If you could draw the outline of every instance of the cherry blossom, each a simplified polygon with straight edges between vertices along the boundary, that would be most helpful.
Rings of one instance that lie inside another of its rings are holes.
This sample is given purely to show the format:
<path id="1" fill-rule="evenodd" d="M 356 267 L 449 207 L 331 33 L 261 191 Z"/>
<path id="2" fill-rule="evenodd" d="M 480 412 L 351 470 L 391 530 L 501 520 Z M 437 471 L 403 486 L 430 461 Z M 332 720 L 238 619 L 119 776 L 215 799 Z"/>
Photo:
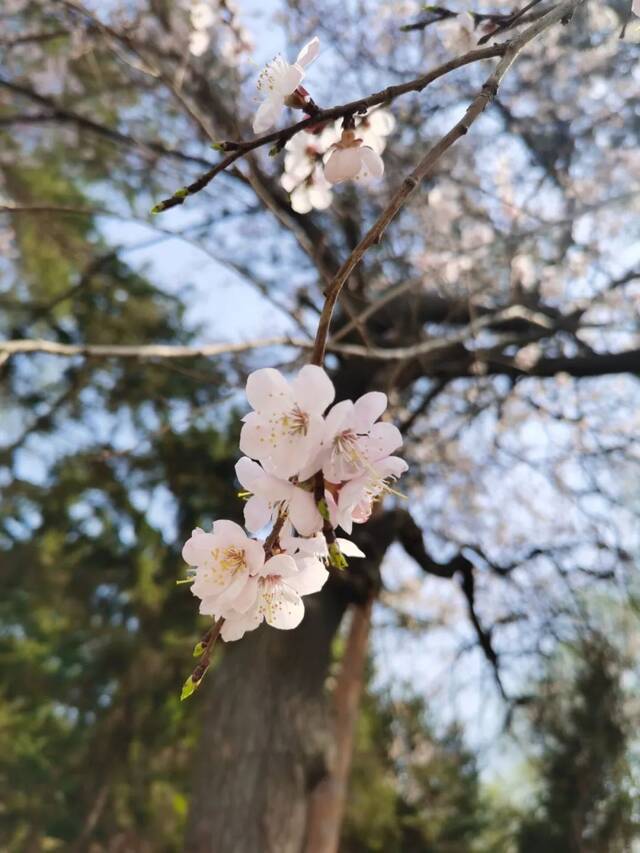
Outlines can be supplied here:
<path id="1" fill-rule="evenodd" d="M 633 0 L 632 7 L 631 6 L 632 13 L 639 17 L 640 17 L 640 0 Z"/>
<path id="2" fill-rule="evenodd" d="M 189 36 L 189 52 L 196 57 L 203 56 L 208 49 L 215 32 L 217 52 L 230 62 L 236 60 L 238 54 L 251 48 L 251 38 L 247 31 L 241 24 L 235 7 L 230 0 L 196 0 L 191 3 L 189 14 L 191 29 Z"/>
<path id="3" fill-rule="evenodd" d="M 191 589 L 193 594 L 201 599 L 200 613 L 220 617 L 226 609 L 232 607 L 241 613 L 253 604 L 256 597 L 249 579 L 263 568 L 265 556 L 262 544 L 249 538 L 240 526 L 229 520 L 219 520 L 214 523 L 212 532 L 208 533 L 197 527 L 183 547 L 182 555 L 184 560 L 196 570 Z"/>
<path id="4" fill-rule="evenodd" d="M 297 475 L 318 452 L 325 428 L 322 415 L 334 398 L 335 392 L 333 384 L 323 369 L 313 365 L 306 365 L 291 382 L 287 381 L 277 369 L 265 368 L 253 372 L 248 378 L 246 388 L 247 398 L 254 411 L 245 416 L 240 438 L 240 448 L 243 453 L 261 463 L 267 472 L 284 479 Z"/>
<path id="5" fill-rule="evenodd" d="M 322 447 L 319 454 L 319 460 L 326 480 L 337 484 L 376 470 L 376 464 L 387 457 L 403 443 L 400 431 L 394 425 L 384 422 L 376 422 L 386 409 L 387 403 L 387 396 L 380 392 L 369 392 L 358 399 L 355 403 L 347 399 L 333 406 L 327 415 Z"/>
<path id="6" fill-rule="evenodd" d="M 353 523 L 365 523 L 370 518 L 374 503 L 386 492 L 393 492 L 389 484 L 403 474 L 408 467 L 405 461 L 395 456 L 389 456 L 380 460 L 364 474 L 345 483 L 339 491 L 337 500 L 330 494 L 327 499 L 331 522 L 334 527 L 340 526 L 347 534 L 351 532 Z M 341 546 L 342 553 L 349 557 L 348 551 Z M 348 540 L 336 540 L 340 543 Z"/>
<path id="7" fill-rule="evenodd" d="M 290 197 L 292 209 L 299 213 L 304 214 L 309 212 L 313 209 L 324 210 L 331 205 L 333 198 L 331 186 L 325 177 L 321 167 L 316 166 L 311 174 L 291 192 Z"/>
<path id="8" fill-rule="evenodd" d="M 347 400 L 334 405 L 324 417 L 335 396 L 333 384 L 322 367 L 306 364 L 290 382 L 276 369 L 266 367 L 249 374 L 245 391 L 253 411 L 244 417 L 239 446 L 246 455 L 236 463 L 236 474 L 245 491 L 244 521 L 251 534 L 273 525 L 266 543 L 250 538 L 238 524 L 227 520 L 216 521 L 208 534 L 198 527 L 183 547 L 183 557 L 191 567 L 191 592 L 200 599 L 200 613 L 215 617 L 223 641 L 235 641 L 264 622 L 283 631 L 295 628 L 304 617 L 303 596 L 319 593 L 329 578 L 329 568 L 346 569 L 346 558 L 366 556 L 352 541 L 334 537 L 337 525 L 350 532 L 353 524 L 367 521 L 374 503 L 407 468 L 405 461 L 389 454 L 403 442 L 395 426 L 378 420 L 388 405 L 385 393 L 369 392 L 354 402 Z M 210 646 L 199 644 L 203 661 L 185 696 L 193 692 L 192 684 L 199 684 L 209 662 Z M 323 501 L 316 492 L 322 482 L 311 478 L 322 469 L 324 478 Z"/>
<path id="9" fill-rule="evenodd" d="M 278 554 L 267 560 L 256 575 L 249 580 L 251 591 L 248 597 L 253 597 L 252 605 L 243 612 L 237 608 L 229 611 L 226 616 L 223 636 L 224 640 L 238 639 L 247 631 L 252 630 L 264 621 L 273 627 L 285 630 L 293 629 L 299 625 L 304 615 L 304 604 L 295 584 L 299 581 L 300 572 L 294 558 L 286 554 Z"/>
<path id="10" fill-rule="evenodd" d="M 251 494 L 245 504 L 244 511 L 245 525 L 250 532 L 256 533 L 268 524 L 275 521 L 280 510 L 286 511 L 291 522 L 297 531 L 303 536 L 310 536 L 321 530 L 323 521 L 311 492 L 266 472 L 259 464 L 244 456 L 235 466 L 236 475 L 242 486 Z"/>
<path id="11" fill-rule="evenodd" d="M 260 73 L 257 86 L 264 99 L 259 107 L 253 122 L 253 129 L 255 133 L 261 133 L 267 130 L 275 124 L 284 106 L 300 106 L 300 103 L 293 103 L 291 99 L 304 77 L 306 68 L 317 57 L 319 50 L 319 39 L 315 37 L 303 47 L 294 63 L 290 64 L 279 54 Z"/>
<path id="12" fill-rule="evenodd" d="M 370 147 L 362 144 L 363 140 L 357 137 L 355 130 L 344 130 L 339 142 L 335 143 L 333 150 L 327 160 L 324 171 L 326 180 L 333 184 L 348 180 L 359 180 L 366 181 L 372 178 L 381 177 L 384 172 L 384 164 L 379 155 Z"/>
<path id="13" fill-rule="evenodd" d="M 382 154 L 387 145 L 387 138 L 392 132 L 395 127 L 396 123 L 394 116 L 390 111 L 383 108 L 380 108 L 372 111 L 360 121 L 356 130 L 358 137 L 362 139 L 363 145 L 371 148 L 378 154 Z"/>
<path id="14" fill-rule="evenodd" d="M 299 213 L 308 213 L 312 209 L 324 210 L 329 207 L 332 201 L 331 184 L 326 180 L 322 166 L 322 156 L 338 137 L 332 129 L 326 128 L 319 134 L 300 132 L 285 144 L 284 172 L 280 181 L 285 190 L 289 191 L 292 208 Z M 328 142 L 327 129 L 331 131 L 331 138 Z"/>

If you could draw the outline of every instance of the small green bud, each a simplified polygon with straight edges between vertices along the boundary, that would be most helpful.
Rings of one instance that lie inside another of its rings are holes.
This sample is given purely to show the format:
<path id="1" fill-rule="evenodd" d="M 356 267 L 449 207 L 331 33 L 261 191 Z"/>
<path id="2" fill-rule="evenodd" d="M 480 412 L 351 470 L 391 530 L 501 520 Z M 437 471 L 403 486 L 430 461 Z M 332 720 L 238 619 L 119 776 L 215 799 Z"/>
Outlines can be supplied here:
<path id="1" fill-rule="evenodd" d="M 180 701 L 183 701 L 190 697 L 197 689 L 200 683 L 201 682 L 194 682 L 191 674 L 184 683 L 182 688 L 180 697 Z"/>
<path id="2" fill-rule="evenodd" d="M 342 570 L 348 568 L 348 563 L 341 551 L 337 542 L 329 544 L 328 550 L 329 554 L 329 562 L 332 567 Z"/>
<path id="3" fill-rule="evenodd" d="M 206 673 L 209 667 L 208 663 L 204 665 L 200 662 L 196 667 L 192 674 L 187 679 L 184 683 L 181 692 L 180 701 L 183 701 L 188 698 L 199 688 Z"/>
<path id="4" fill-rule="evenodd" d="M 213 142 L 215 143 L 211 143 L 210 147 L 214 150 L 216 151 L 223 152 L 226 150 L 223 144 L 218 142 Z"/>
<path id="5" fill-rule="evenodd" d="M 193 652 L 193 657 L 199 657 L 202 655 L 206 648 L 205 644 L 200 641 L 195 645 Z"/>
<path id="6" fill-rule="evenodd" d="M 174 198 L 185 198 L 189 195 L 189 191 L 188 188 L 184 187 L 175 191 L 173 195 Z"/>
<path id="7" fill-rule="evenodd" d="M 273 157 L 277 156 L 280 152 L 281 151 L 281 147 L 277 144 L 270 148 L 268 153 L 269 157 Z"/>
<path id="8" fill-rule="evenodd" d="M 156 215 L 160 213 L 164 210 L 164 206 L 161 202 L 152 208 L 150 212 L 151 215 Z"/>

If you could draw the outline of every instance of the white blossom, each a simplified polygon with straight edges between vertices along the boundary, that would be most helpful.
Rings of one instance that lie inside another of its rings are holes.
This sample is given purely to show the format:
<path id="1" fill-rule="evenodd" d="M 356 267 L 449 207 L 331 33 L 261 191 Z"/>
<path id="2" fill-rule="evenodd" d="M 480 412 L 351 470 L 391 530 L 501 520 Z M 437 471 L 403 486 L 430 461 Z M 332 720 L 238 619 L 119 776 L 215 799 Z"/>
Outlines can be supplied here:
<path id="1" fill-rule="evenodd" d="M 370 472 L 376 468 L 374 464 L 387 457 L 403 443 L 400 431 L 393 424 L 377 421 L 387 407 L 387 396 L 380 392 L 369 392 L 358 399 L 355 403 L 349 400 L 342 401 L 334 406 L 327 415 L 319 460 L 326 480 L 338 484 Z"/>
<path id="2" fill-rule="evenodd" d="M 257 86 L 264 99 L 257 111 L 253 124 L 254 133 L 263 133 L 275 124 L 282 110 L 298 87 L 305 75 L 306 68 L 317 57 L 319 50 L 319 39 L 315 36 L 300 52 L 294 64 L 289 64 L 282 56 L 278 55 L 263 69 L 259 76 Z"/>
<path id="3" fill-rule="evenodd" d="M 353 523 L 364 523 L 370 518 L 374 504 L 385 492 L 393 492 L 390 484 L 408 469 L 405 461 L 395 456 L 389 456 L 375 462 L 367 472 L 345 483 L 339 491 L 337 500 L 329 493 L 327 499 L 331 522 L 334 527 L 340 526 L 346 533 L 351 533 Z M 348 556 L 348 551 L 342 552 Z"/>
<path id="4" fill-rule="evenodd" d="M 362 144 L 363 140 L 357 137 L 354 130 L 344 130 L 340 141 L 335 144 L 326 162 L 324 173 L 326 180 L 333 184 L 348 180 L 359 180 L 366 181 L 372 178 L 381 177 L 384 171 L 384 164 L 378 153 L 372 148 Z"/>
<path id="5" fill-rule="evenodd" d="M 241 612 L 253 605 L 255 597 L 249 579 L 263 567 L 265 557 L 262 544 L 249 538 L 239 525 L 231 521 L 219 520 L 214 523 L 212 531 L 208 533 L 197 527 L 183 547 L 182 555 L 184 560 L 196 570 L 191 588 L 193 594 L 201 600 L 199 613 L 221 617 L 229 607 Z"/>
<path id="6" fill-rule="evenodd" d="M 250 532 L 256 533 L 275 520 L 281 510 L 286 511 L 291 522 L 297 531 L 303 536 L 311 536 L 322 529 L 322 518 L 316 505 L 313 493 L 294 484 L 267 473 L 259 464 L 244 456 L 235 466 L 236 475 L 241 484 L 250 494 L 244 508 L 245 525 Z"/>
<path id="7" fill-rule="evenodd" d="M 284 479 L 297 475 L 317 453 L 325 430 L 323 413 L 333 400 L 335 393 L 333 385 L 323 368 L 307 364 L 290 383 L 280 372 L 271 368 L 259 369 L 248 376 L 246 388 L 247 398 L 254 411 L 245 416 L 240 438 L 240 450 L 248 456 L 260 462 L 267 472 Z"/>

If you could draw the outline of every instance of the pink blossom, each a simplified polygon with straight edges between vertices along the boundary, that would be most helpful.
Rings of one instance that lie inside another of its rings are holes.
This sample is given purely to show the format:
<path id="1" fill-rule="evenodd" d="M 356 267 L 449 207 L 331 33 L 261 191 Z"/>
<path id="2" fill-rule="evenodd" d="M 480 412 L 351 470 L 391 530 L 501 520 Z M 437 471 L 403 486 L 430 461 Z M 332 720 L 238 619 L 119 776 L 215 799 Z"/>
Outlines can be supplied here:
<path id="1" fill-rule="evenodd" d="M 333 384 L 323 369 L 312 365 L 306 365 L 291 382 L 287 381 L 278 370 L 266 368 L 255 371 L 248 378 L 246 388 L 247 397 L 254 411 L 245 416 L 240 438 L 240 449 L 246 455 L 261 462 L 267 472 L 283 479 L 297 475 L 318 452 L 324 430 L 323 413 L 335 396 Z"/>
<path id="2" fill-rule="evenodd" d="M 342 134 L 341 140 L 333 146 L 333 150 L 327 159 L 324 172 L 326 180 L 330 183 L 335 184 L 347 180 L 367 180 L 381 177 L 384 172 L 384 164 L 379 154 L 370 147 L 362 144 L 363 140 L 356 137 L 355 130 L 345 130 Z"/>
<path id="3" fill-rule="evenodd" d="M 354 403 L 348 399 L 333 406 L 327 415 L 320 458 L 321 466 L 326 480 L 331 483 L 338 483 L 375 471 L 377 462 L 387 457 L 403 443 L 400 431 L 394 425 L 384 422 L 376 422 L 386 409 L 387 403 L 386 395 L 380 392 L 369 392 L 361 397 Z"/>
<path id="4" fill-rule="evenodd" d="M 300 573 L 293 557 L 285 554 L 279 554 L 267 560 L 256 575 L 250 579 L 251 592 L 248 597 L 253 597 L 253 605 L 243 612 L 230 611 L 227 615 L 221 634 L 225 641 L 238 639 L 247 631 L 253 630 L 265 621 L 273 627 L 285 630 L 293 629 L 299 625 L 304 615 L 304 605 L 295 585 Z"/>
<path id="5" fill-rule="evenodd" d="M 292 483 L 269 474 L 257 463 L 244 456 L 235 466 L 236 475 L 242 486 L 251 494 L 245 504 L 244 511 L 245 525 L 250 532 L 256 533 L 270 523 L 275 521 L 280 510 L 286 510 L 289 518 L 296 530 L 303 536 L 310 536 L 322 529 L 323 521 L 315 502 L 313 493 Z"/>
<path id="6" fill-rule="evenodd" d="M 352 523 L 364 523 L 370 518 L 374 503 L 386 492 L 392 491 L 389 484 L 403 474 L 408 467 L 405 461 L 396 456 L 389 456 L 375 462 L 370 469 L 360 476 L 350 480 L 343 485 L 339 491 L 337 501 L 331 495 L 327 499 L 331 521 L 334 527 L 339 526 L 348 533 L 352 532 Z M 348 556 L 347 551 L 342 551 Z"/>
<path id="7" fill-rule="evenodd" d="M 250 578 L 262 569 L 265 557 L 262 544 L 248 537 L 240 526 L 229 520 L 215 521 L 210 534 L 197 527 L 184 546 L 182 552 L 183 559 L 196 570 L 191 589 L 192 593 L 201 599 L 200 613 L 221 618 L 230 607 L 242 613 L 254 603 L 253 587 L 249 582 Z"/>

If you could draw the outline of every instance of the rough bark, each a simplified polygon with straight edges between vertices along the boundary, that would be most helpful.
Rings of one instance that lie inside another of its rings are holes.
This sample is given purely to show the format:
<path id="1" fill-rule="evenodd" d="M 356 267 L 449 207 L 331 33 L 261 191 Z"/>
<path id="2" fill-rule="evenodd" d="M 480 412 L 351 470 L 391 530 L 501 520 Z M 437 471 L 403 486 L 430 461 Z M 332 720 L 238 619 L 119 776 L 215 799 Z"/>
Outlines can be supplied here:
<path id="1" fill-rule="evenodd" d="M 203 735 L 196 755 L 194 789 L 185 849 L 192 853 L 300 853 L 305 833 L 308 794 L 325 772 L 324 758 L 332 732 L 325 693 L 325 682 L 330 662 L 331 644 L 345 610 L 346 600 L 339 590 L 330 587 L 307 601 L 307 616 L 295 632 L 283 632 L 263 627 L 226 648 L 221 663 L 204 686 Z"/>
<path id="2" fill-rule="evenodd" d="M 185 848 L 189 853 L 302 853 L 305 838 L 310 794 L 326 776 L 335 733 L 334 719 L 325 685 L 331 661 L 331 645 L 349 602 L 364 603 L 378 589 L 380 564 L 396 533 L 396 515 L 391 512 L 382 514 L 354 532 L 354 537 L 369 559 L 353 562 L 349 569 L 327 584 L 320 594 L 305 599 L 307 613 L 299 628 L 290 633 L 263 627 L 226 647 L 220 664 L 210 675 L 196 701 L 204 701 L 202 734 L 194 759 L 194 783 Z"/>

